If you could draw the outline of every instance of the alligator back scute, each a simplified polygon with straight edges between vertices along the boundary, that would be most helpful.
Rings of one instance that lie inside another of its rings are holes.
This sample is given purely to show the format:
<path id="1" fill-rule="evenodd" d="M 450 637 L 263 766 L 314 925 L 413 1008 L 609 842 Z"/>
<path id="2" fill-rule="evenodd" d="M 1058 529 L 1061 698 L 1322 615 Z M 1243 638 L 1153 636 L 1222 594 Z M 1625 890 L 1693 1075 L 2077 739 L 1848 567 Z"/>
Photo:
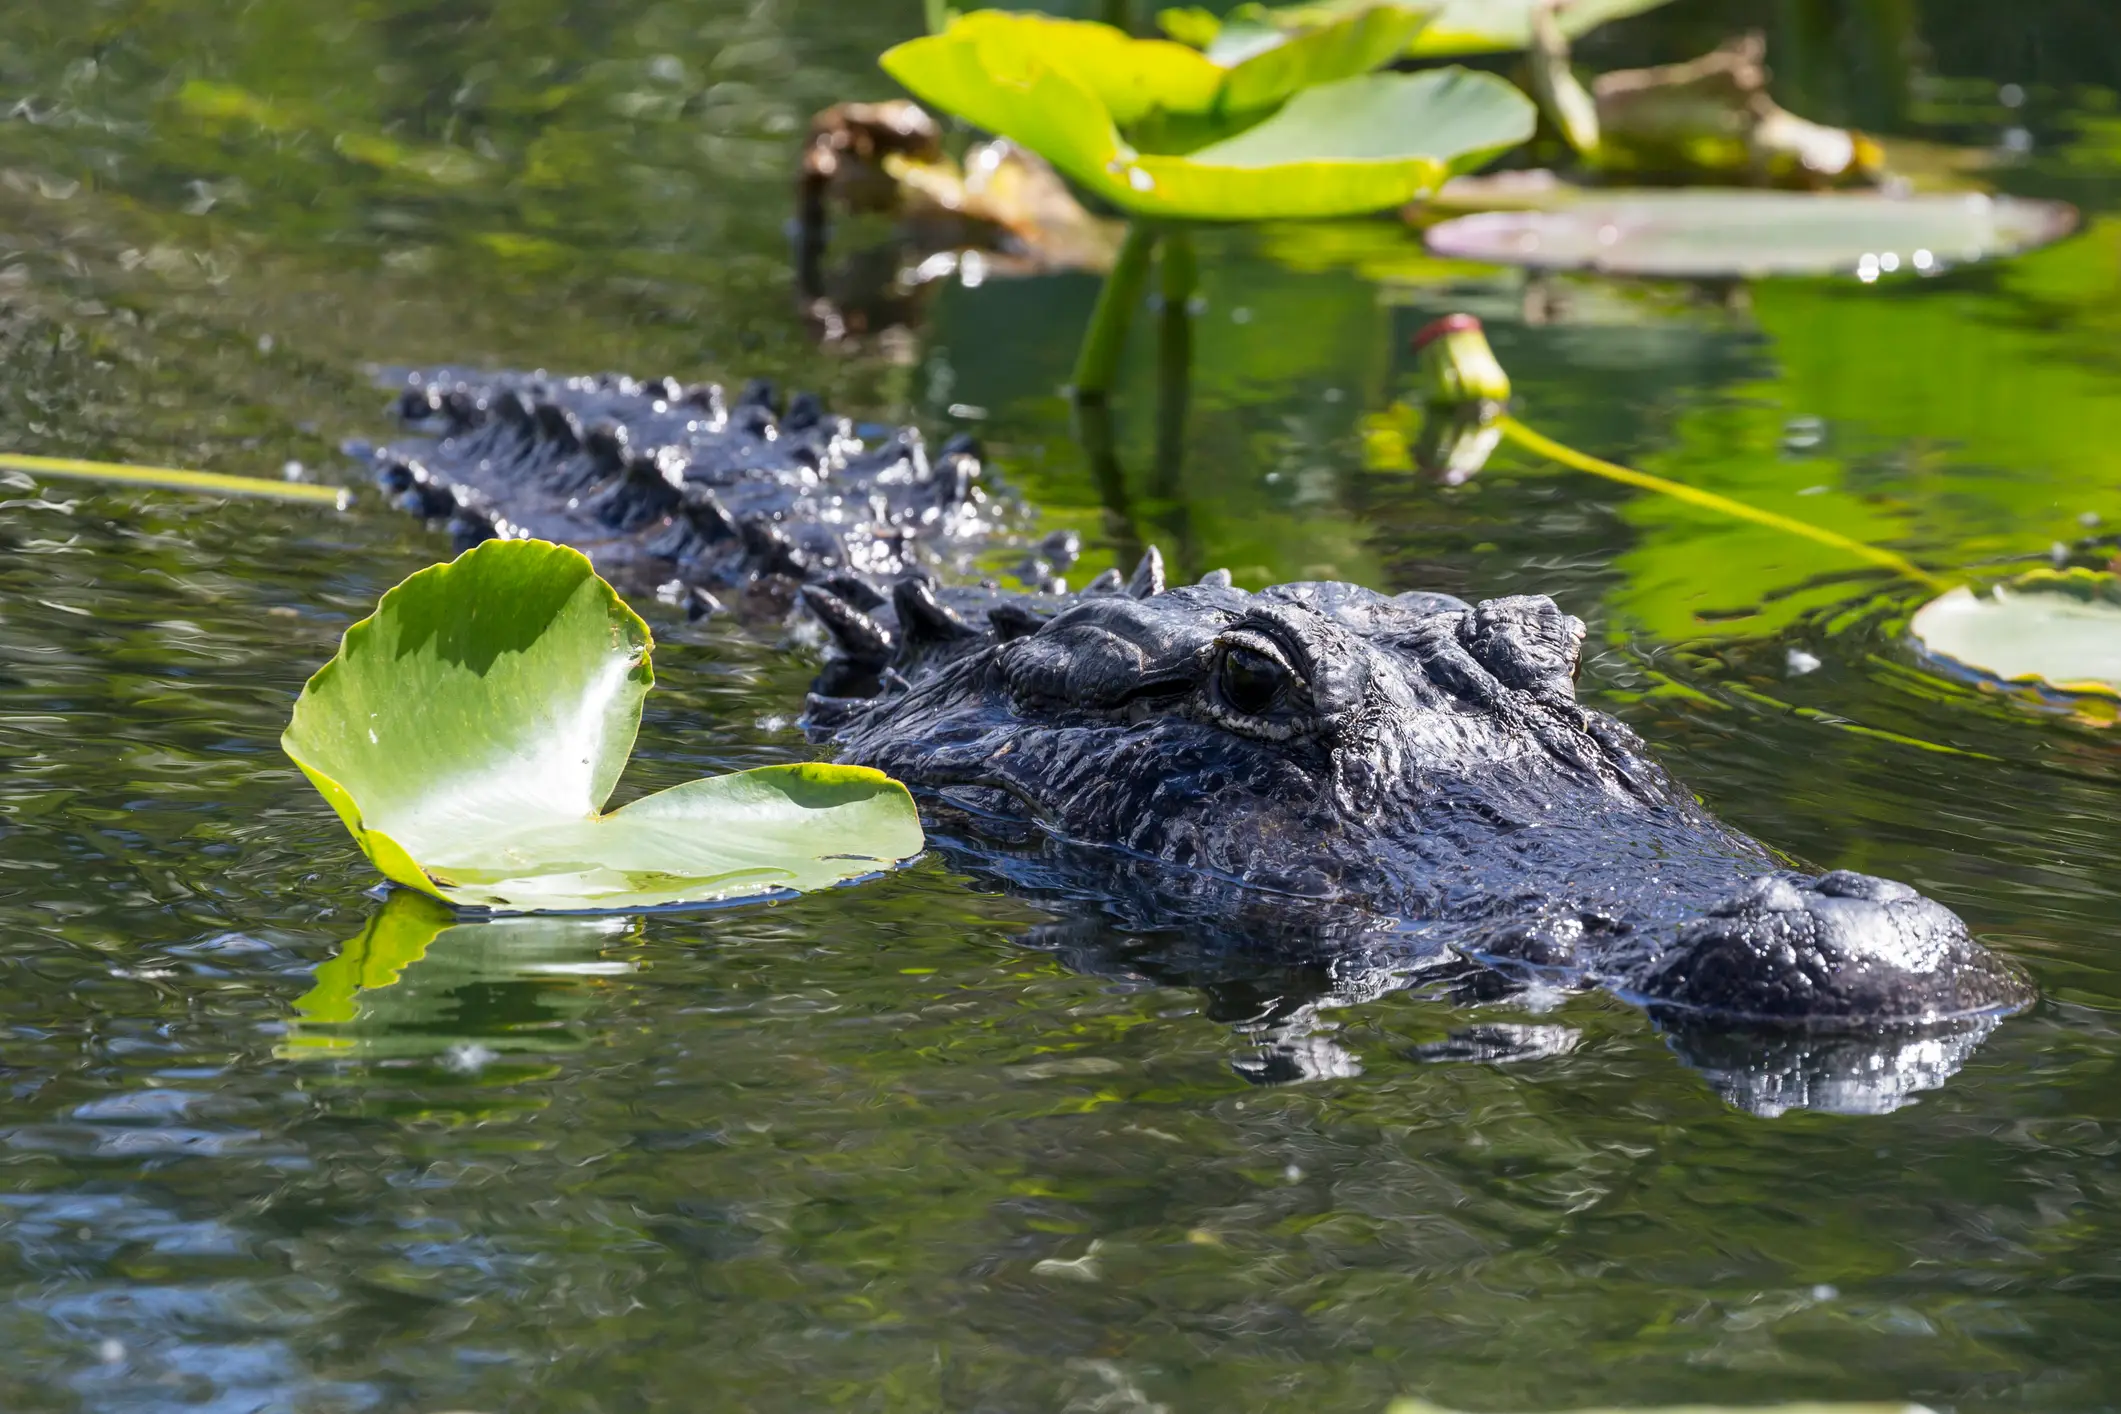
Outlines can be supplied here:
<path id="1" fill-rule="evenodd" d="M 542 373 L 478 373 L 444 368 L 400 372 L 393 409 L 408 435 L 366 453 L 377 480 L 404 508 L 430 520 L 446 520 L 460 547 L 496 536 L 548 539 L 584 550 L 607 578 L 634 592 L 694 591 L 766 589 L 785 601 L 800 583 L 851 576 L 880 585 L 936 565 L 956 562 L 1003 527 L 1010 507 L 989 489 L 976 443 L 957 437 L 931 458 L 918 431 L 861 429 L 824 411 L 813 396 L 798 393 L 783 409 L 772 384 L 755 380 L 731 401 L 719 386 L 620 376 L 550 377 Z"/>

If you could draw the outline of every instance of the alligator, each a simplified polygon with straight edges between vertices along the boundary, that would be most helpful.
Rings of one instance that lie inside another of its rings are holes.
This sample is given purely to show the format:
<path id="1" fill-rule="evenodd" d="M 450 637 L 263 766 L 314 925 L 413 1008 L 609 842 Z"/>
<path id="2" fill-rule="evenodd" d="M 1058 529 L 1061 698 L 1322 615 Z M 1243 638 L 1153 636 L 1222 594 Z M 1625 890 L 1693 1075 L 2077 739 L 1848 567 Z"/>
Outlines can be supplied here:
<path id="1" fill-rule="evenodd" d="M 1145 937 L 1181 938 L 1164 969 L 1213 987 L 1266 964 L 1314 979 L 1267 997 L 1244 1021 L 1263 1043 L 1248 1072 L 1266 1080 L 1346 1070 L 1347 1056 L 1321 1037 L 1323 1009 L 1394 987 L 1434 987 L 1455 998 L 1538 1007 L 1560 993 L 1600 988 L 1645 1008 L 1725 1095 L 1748 1109 L 1884 1110 L 1949 1076 L 1999 1019 L 2032 1000 L 2020 972 L 1972 939 L 1959 917 L 1905 884 L 1843 870 L 1811 875 L 1713 818 L 1657 764 L 1633 730 L 1576 699 L 1585 625 L 1544 596 L 1461 599 L 1316 581 L 1243 591 L 1222 571 L 1173 586 L 1154 547 L 1127 579 L 1111 569 L 1070 591 L 1079 542 L 1065 533 L 1032 542 L 1026 510 L 996 484 L 975 441 L 958 436 L 930 455 L 916 430 L 863 427 L 758 381 L 729 398 L 717 385 L 433 369 L 397 374 L 402 438 L 362 452 L 396 501 L 468 544 L 499 535 L 539 537 L 581 547 L 619 587 L 705 614 L 723 602 L 815 623 L 827 657 L 803 716 L 812 739 L 907 782 L 945 851 L 1015 890 L 1094 902 L 1086 967 L 1141 973 Z M 1462 1033 L 1434 1055 L 1504 1060 L 1554 1051 L 1567 1028 L 1491 1024 Z M 1013 590 L 978 574 L 1013 545 L 1031 546 Z"/>

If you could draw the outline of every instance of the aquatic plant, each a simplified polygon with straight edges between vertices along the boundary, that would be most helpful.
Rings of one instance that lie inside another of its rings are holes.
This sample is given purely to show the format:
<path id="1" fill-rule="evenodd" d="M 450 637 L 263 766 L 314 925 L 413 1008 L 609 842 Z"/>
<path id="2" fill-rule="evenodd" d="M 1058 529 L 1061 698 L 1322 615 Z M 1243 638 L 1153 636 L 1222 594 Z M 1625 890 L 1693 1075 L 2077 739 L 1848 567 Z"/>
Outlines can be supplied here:
<path id="1" fill-rule="evenodd" d="M 1573 39 L 1600 25 L 1661 6 L 1669 0 L 1440 0 L 1429 22 L 1410 40 L 1406 52 L 1416 58 L 1522 51 L 1534 43 L 1536 22 L 1545 17 L 1565 39 Z M 1323 0 L 1319 3 L 1267 6 L 1254 1 L 1220 15 L 1201 7 L 1168 8 L 1158 12 L 1157 23 L 1171 37 L 1204 49 L 1236 45 L 1264 29 L 1295 30 L 1313 26 L 1360 6 L 1363 0 Z"/>
<path id="2" fill-rule="evenodd" d="M 213 496 L 236 496 L 328 505 L 345 510 L 352 502 L 351 492 L 336 486 L 172 468 L 128 465 L 77 459 L 0 452 L 0 470 L 18 471 L 34 476 L 93 480 L 152 489 L 173 490 Z"/>
<path id="3" fill-rule="evenodd" d="M 2057 240 L 2075 230 L 2078 215 L 2068 203 L 1966 192 L 1893 196 L 1877 193 L 1828 194 L 1737 190 L 1583 190 L 1561 184 L 1548 193 L 1540 209 L 1480 212 L 1448 220 L 1427 230 L 1427 245 L 1437 254 L 1489 263 L 1597 271 L 1608 274 L 1720 279 L 1773 275 L 1854 274 L 1868 283 L 1883 277 L 1934 275 L 1951 266 L 2022 252 Z"/>
<path id="4" fill-rule="evenodd" d="M 1980 592 L 1960 585 L 1923 606 L 1913 616 L 1908 631 L 1927 655 L 1989 682 L 2033 687 L 2067 695 L 2121 696 L 2121 575 L 2079 568 L 2065 571 L 2037 569 Z"/>
<path id="5" fill-rule="evenodd" d="M 1100 296 L 1076 365 L 1073 387 L 1081 398 L 1105 394 L 1159 241 L 1165 247 L 1164 299 L 1184 304 L 1190 297 L 1193 256 L 1185 222 L 1348 216 L 1391 208 L 1434 192 L 1450 175 L 1475 168 L 1531 136 L 1535 115 L 1531 102 L 1503 79 L 1452 67 L 1410 74 L 1372 72 L 1405 52 L 1431 13 L 1395 3 L 1336 6 L 1315 24 L 1263 28 L 1240 46 L 1199 50 L 1167 40 L 1134 38 L 1110 25 L 988 10 L 951 16 L 940 32 L 894 47 L 881 57 L 883 68 L 924 101 L 1030 148 L 1089 193 L 1129 215 L 1128 235 Z"/>
<path id="6" fill-rule="evenodd" d="M 1415 401 L 1371 421 L 1367 434 L 1372 465 L 1416 468 L 1446 485 L 1460 484 L 1477 474 L 1496 447 L 1506 440 L 1531 455 L 1728 519 L 1809 541 L 1902 577 L 1933 595 L 1912 614 L 1906 632 L 1928 661 L 1989 686 L 2021 689 L 2034 696 L 2068 699 L 2121 697 L 2121 576 L 2110 570 L 2039 568 L 1982 589 L 1927 570 L 1895 551 L 1688 483 L 1635 470 L 1590 455 L 1528 428 L 1509 413 L 1510 383 L 1475 317 L 1461 313 L 1434 321 L 1414 337 L 1422 381 Z M 2078 711 L 2083 720 L 2111 721 L 2111 706 Z"/>
<path id="7" fill-rule="evenodd" d="M 875 770 L 813 763 L 767 767 L 685 783 L 602 813 L 629 757 L 652 675 L 650 631 L 576 550 L 538 541 L 495 540 L 410 577 L 383 597 L 374 615 L 349 627 L 338 652 L 306 685 L 281 742 L 385 877 L 458 906 L 505 912 L 617 910 L 708 902 L 815 889 L 876 872 L 921 852 L 924 836 L 905 788 Z"/>
<path id="8" fill-rule="evenodd" d="M 1496 446 L 1506 439 L 1529 453 L 1580 471 L 1840 550 L 1936 591 L 1945 589 L 1945 582 L 1901 555 L 1796 518 L 1763 509 L 1694 486 L 1627 468 L 1585 453 L 1534 431 L 1509 414 L 1509 378 L 1487 342 L 1480 320 L 1466 313 L 1435 320 L 1415 335 L 1412 346 L 1421 359 L 1420 405 L 1397 404 L 1392 412 L 1372 420 L 1367 432 L 1372 465 L 1411 465 L 1446 485 L 1458 485 L 1476 475 Z"/>

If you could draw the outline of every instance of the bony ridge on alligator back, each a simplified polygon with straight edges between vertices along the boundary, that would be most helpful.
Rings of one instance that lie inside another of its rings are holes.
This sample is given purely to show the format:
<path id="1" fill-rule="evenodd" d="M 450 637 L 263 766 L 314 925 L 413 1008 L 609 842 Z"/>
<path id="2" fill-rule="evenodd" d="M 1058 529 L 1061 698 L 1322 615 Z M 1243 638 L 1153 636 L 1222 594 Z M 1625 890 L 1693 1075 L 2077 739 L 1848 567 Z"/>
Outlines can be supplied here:
<path id="1" fill-rule="evenodd" d="M 1945 908 L 1902 884 L 1844 871 L 1809 877 L 1704 813 L 1623 724 L 1575 700 L 1584 625 L 1541 596 L 1468 603 L 1436 593 L 1383 594 L 1345 583 L 1297 583 L 1247 593 L 1222 572 L 1173 588 L 1153 548 L 1129 580 L 1109 571 L 1073 594 L 1041 564 L 1024 593 L 970 582 L 971 554 L 1011 529 L 1019 509 L 988 485 L 976 445 L 958 439 L 931 459 L 915 431 L 859 429 L 800 395 L 783 410 L 762 383 L 725 402 L 720 389 L 609 377 L 564 379 L 440 371 L 406 374 L 398 409 L 417 436 L 371 454 L 379 477 L 411 511 L 448 522 L 460 541 L 528 534 L 579 546 L 621 586 L 701 608 L 719 591 L 783 610 L 800 598 L 834 645 L 805 717 L 813 736 L 908 783 L 967 862 L 1038 891 L 1097 895 L 1127 928 L 1183 925 L 1216 952 L 1322 960 L 1332 980 L 1315 1002 L 1443 976 L 1478 977 L 1472 995 L 1601 987 L 1646 1007 L 1727 1096 L 1750 1109 L 1884 1110 L 1949 1076 L 2002 1016 L 2028 1003 L 2031 988 Z"/>

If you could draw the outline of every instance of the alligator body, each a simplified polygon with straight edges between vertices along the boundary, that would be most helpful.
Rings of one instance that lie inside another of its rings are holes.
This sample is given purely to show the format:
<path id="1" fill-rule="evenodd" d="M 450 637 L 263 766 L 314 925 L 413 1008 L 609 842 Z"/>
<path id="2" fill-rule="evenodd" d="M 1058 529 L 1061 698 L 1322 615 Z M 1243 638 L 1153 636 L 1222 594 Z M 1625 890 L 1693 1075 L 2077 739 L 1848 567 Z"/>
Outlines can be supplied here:
<path id="1" fill-rule="evenodd" d="M 1243 592 L 1223 573 L 1171 587 L 1153 549 L 1129 581 L 1109 572 L 1071 594 L 1053 574 L 1073 553 L 1057 540 L 1026 564 L 1023 593 L 970 581 L 974 555 L 1013 527 L 1010 502 L 987 485 L 975 445 L 957 441 L 930 458 L 913 431 L 867 434 L 799 396 L 782 412 L 762 385 L 726 403 L 717 390 L 610 378 L 561 380 L 439 372 L 409 374 L 397 407 L 415 436 L 372 454 L 380 481 L 419 515 L 449 521 L 460 540 L 527 534 L 580 546 L 621 586 L 699 607 L 719 593 L 786 608 L 799 598 L 835 645 L 805 718 L 814 737 L 913 786 L 939 840 L 976 867 L 1034 893 L 1094 898 L 1113 921 L 1083 965 L 1134 972 L 1142 934 L 1183 935 L 1179 976 L 1228 978 L 1237 958 L 1305 971 L 1315 982 L 1267 1000 L 1247 1022 L 1263 1037 L 1261 1076 L 1329 1073 L 1341 1065 L 1317 1039 L 1320 1008 L 1395 986 L 1430 985 L 1488 1001 L 1598 986 L 1649 1009 L 1728 1097 L 1751 1108 L 1883 1109 L 1947 1076 L 1991 1027 L 2032 995 L 2016 971 L 1971 939 L 1957 916 L 1903 884 L 1843 871 L 1807 876 L 1704 813 L 1625 726 L 1575 700 L 1583 624 L 1540 596 L 1483 601 L 1310 582 Z M 1554 1027 L 1486 1027 L 1452 1052 L 1499 1058 L 1552 1051 Z"/>

